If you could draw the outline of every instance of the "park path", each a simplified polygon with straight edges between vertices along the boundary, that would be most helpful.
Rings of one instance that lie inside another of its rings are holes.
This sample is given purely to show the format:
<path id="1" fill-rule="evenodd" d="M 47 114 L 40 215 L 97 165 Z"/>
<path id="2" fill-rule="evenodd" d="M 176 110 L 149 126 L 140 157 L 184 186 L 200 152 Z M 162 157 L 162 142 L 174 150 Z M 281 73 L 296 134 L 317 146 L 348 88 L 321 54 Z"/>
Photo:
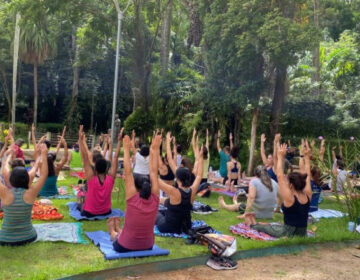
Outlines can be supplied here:
<path id="1" fill-rule="evenodd" d="M 224 279 L 233 280 L 237 279 L 256 280 L 280 279 L 293 280 L 343 280 L 360 280 L 360 250 L 353 247 L 352 248 L 311 250 L 297 254 L 280 256 L 272 256 L 238 261 L 238 269 L 229 271 L 215 271 L 205 266 L 198 266 L 187 269 L 163 273 L 155 273 L 136 277 L 112 278 L 112 280 L 117 279 L 162 280 L 220 280 Z"/>

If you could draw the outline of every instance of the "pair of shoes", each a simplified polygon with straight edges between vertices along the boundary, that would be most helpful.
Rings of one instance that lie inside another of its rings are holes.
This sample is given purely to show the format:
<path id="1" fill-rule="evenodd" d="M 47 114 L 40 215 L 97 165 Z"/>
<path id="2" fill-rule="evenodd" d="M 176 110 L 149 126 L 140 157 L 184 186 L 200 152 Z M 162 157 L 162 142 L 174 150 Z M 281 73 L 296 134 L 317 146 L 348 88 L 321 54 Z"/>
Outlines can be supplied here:
<path id="1" fill-rule="evenodd" d="M 238 266 L 237 262 L 234 261 L 229 258 L 225 257 L 223 257 L 211 256 L 207 262 L 207 265 L 215 270 L 232 270 L 237 268 Z"/>

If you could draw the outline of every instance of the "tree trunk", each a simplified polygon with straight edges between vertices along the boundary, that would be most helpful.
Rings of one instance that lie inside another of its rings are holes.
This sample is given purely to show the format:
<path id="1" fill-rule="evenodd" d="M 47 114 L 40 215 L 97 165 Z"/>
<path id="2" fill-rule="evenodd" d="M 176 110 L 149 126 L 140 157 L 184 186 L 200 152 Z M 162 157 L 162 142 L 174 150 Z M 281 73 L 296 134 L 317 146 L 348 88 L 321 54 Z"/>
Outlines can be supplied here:
<path id="1" fill-rule="evenodd" d="M 241 121 L 241 117 L 242 117 L 240 113 L 238 112 L 236 112 L 234 118 L 235 123 L 234 124 L 234 130 L 233 134 L 234 140 L 234 146 L 239 146 L 240 142 L 240 136 L 242 128 Z"/>
<path id="2" fill-rule="evenodd" d="M 314 74 L 312 76 L 312 82 L 315 83 L 319 83 L 320 79 L 320 45 L 319 42 L 315 48 L 314 48 L 313 52 L 312 63 L 315 70 Z M 320 28 L 319 15 L 320 4 L 320 0 L 314 0 L 314 24 L 318 30 Z M 320 89 L 319 85 L 317 85 L 315 90 L 314 91 L 315 95 L 320 93 Z"/>
<path id="3" fill-rule="evenodd" d="M 37 116 L 38 98 L 38 65 L 35 63 L 33 67 L 33 71 L 34 85 L 34 94 L 33 117 L 33 122 L 36 127 L 37 123 Z"/>
<path id="4" fill-rule="evenodd" d="M 270 121 L 270 139 L 274 138 L 275 134 L 279 132 L 280 121 L 281 117 L 282 109 L 285 97 L 286 97 L 287 90 L 286 86 L 287 82 L 287 67 L 283 66 L 281 66 L 276 68 L 276 78 L 274 95 L 272 103 L 272 109 Z"/>
<path id="5" fill-rule="evenodd" d="M 2 85 L 8 105 L 8 121 L 10 124 L 11 120 L 11 99 L 9 90 L 7 80 L 6 73 L 4 69 L 2 68 L 0 68 L 1 76 Z"/>
<path id="6" fill-rule="evenodd" d="M 189 50 L 193 43 L 195 47 L 199 47 L 200 45 L 201 40 L 202 36 L 202 22 L 200 17 L 200 13 L 198 12 L 197 7 L 196 1 L 192 0 L 185 0 L 185 3 L 188 9 L 189 14 L 189 18 L 190 24 L 188 33 L 187 46 Z"/>
<path id="7" fill-rule="evenodd" d="M 171 30 L 172 15 L 172 11 L 173 1 L 169 0 L 167 4 L 165 13 L 163 18 L 161 36 L 161 48 L 160 52 L 161 70 L 160 74 L 163 76 L 165 75 L 168 69 L 169 55 L 170 34 Z"/>
<path id="8" fill-rule="evenodd" d="M 248 171 L 247 169 L 248 176 L 251 176 L 253 172 L 254 162 L 254 153 L 256 145 L 256 135 L 257 131 L 258 115 L 259 111 L 258 108 L 254 108 L 253 113 L 252 123 L 251 130 L 251 142 L 250 149 L 248 167 Z"/>
<path id="9" fill-rule="evenodd" d="M 19 13 L 17 13 L 16 18 L 15 33 L 14 38 L 14 42 L 13 63 L 13 70 L 12 91 L 12 99 L 13 97 L 12 104 L 12 122 L 13 128 L 15 128 L 16 106 L 16 92 L 17 72 L 18 61 L 19 51 L 20 31 L 19 22 L 21 17 Z"/>

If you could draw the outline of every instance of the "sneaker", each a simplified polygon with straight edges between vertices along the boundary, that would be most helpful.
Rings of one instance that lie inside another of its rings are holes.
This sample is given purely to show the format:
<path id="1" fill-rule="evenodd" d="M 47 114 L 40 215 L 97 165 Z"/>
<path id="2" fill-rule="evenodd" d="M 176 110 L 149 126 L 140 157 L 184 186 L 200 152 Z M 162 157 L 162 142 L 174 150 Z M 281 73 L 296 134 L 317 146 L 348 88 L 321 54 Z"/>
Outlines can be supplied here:
<path id="1" fill-rule="evenodd" d="M 207 262 L 207 265 L 215 270 L 232 270 L 237 268 L 237 262 L 234 261 L 229 258 L 221 257 L 211 256 Z"/>

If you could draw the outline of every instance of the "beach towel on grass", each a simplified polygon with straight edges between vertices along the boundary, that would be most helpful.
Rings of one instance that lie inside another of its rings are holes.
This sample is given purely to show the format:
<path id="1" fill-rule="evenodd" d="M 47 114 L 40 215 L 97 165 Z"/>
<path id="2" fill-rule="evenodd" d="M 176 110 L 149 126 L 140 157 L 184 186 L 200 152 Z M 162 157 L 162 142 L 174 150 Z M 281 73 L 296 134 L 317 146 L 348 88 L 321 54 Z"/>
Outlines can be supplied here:
<path id="1" fill-rule="evenodd" d="M 271 241 L 278 240 L 278 238 L 273 237 L 263 232 L 260 232 L 256 230 L 251 228 L 244 223 L 239 223 L 239 224 L 232 226 L 230 226 L 230 230 L 233 234 L 241 236 L 245 238 L 256 240 L 265 241 Z M 308 231 L 308 237 L 313 237 L 314 233 L 310 231 Z M 278 223 L 269 223 L 272 224 L 280 224 Z M 261 224 L 265 224 L 267 223 L 263 223 Z"/>
<path id="2" fill-rule="evenodd" d="M 107 215 L 101 216 L 97 216 L 89 218 L 90 217 L 82 216 L 80 211 L 77 208 L 77 203 L 75 202 L 70 202 L 66 204 L 69 208 L 70 216 L 76 219 L 77 220 L 103 220 L 112 217 L 123 217 L 124 215 L 124 214 L 121 210 L 117 209 L 112 209 L 111 213 Z"/>
<path id="3" fill-rule="evenodd" d="M 156 256 L 169 255 L 170 251 L 163 249 L 159 247 L 154 244 L 153 248 L 152 250 L 136 251 L 128 252 L 124 253 L 120 253 L 114 250 L 113 245 L 113 241 L 111 241 L 109 233 L 102 231 L 97 231 L 95 232 L 85 232 L 86 236 L 94 243 L 94 245 L 98 246 L 101 252 L 103 253 L 106 260 L 111 260 L 123 258 L 132 258 L 141 257 Z"/>
<path id="4" fill-rule="evenodd" d="M 46 223 L 44 224 L 35 224 L 34 227 L 37 233 L 37 237 L 36 241 L 43 241 L 52 242 L 61 241 L 69 243 L 78 243 L 87 244 L 88 242 L 82 236 L 83 231 L 82 230 L 82 223 Z"/>
<path id="5" fill-rule="evenodd" d="M 68 174 L 72 177 L 77 177 L 79 179 L 85 179 L 85 173 L 81 171 L 77 171 L 75 172 L 71 172 Z"/>
<path id="6" fill-rule="evenodd" d="M 310 213 L 308 214 L 315 219 L 326 218 L 340 218 L 344 217 L 344 213 L 343 213 L 340 211 L 329 209 L 321 209 L 319 208 L 318 210 Z"/>
<path id="7" fill-rule="evenodd" d="M 35 201 L 33 206 L 32 213 L 32 220 L 50 221 L 53 220 L 60 220 L 64 218 L 64 216 L 57 211 L 59 210 L 55 207 L 50 205 L 45 205 L 41 204 L 37 201 Z M 0 219 L 4 218 L 3 217 L 3 212 L 0 212 Z"/>
<path id="8" fill-rule="evenodd" d="M 188 235 L 184 233 L 179 234 L 175 233 L 161 233 L 158 229 L 156 225 L 154 227 L 154 234 L 161 237 L 167 237 L 180 238 L 184 238 L 184 239 L 188 238 Z M 198 220 L 194 220 L 196 221 L 192 221 L 192 229 L 195 229 L 203 226 L 207 226 L 207 225 L 204 221 Z M 213 231 L 209 232 L 210 233 L 221 233 L 213 229 Z"/>

